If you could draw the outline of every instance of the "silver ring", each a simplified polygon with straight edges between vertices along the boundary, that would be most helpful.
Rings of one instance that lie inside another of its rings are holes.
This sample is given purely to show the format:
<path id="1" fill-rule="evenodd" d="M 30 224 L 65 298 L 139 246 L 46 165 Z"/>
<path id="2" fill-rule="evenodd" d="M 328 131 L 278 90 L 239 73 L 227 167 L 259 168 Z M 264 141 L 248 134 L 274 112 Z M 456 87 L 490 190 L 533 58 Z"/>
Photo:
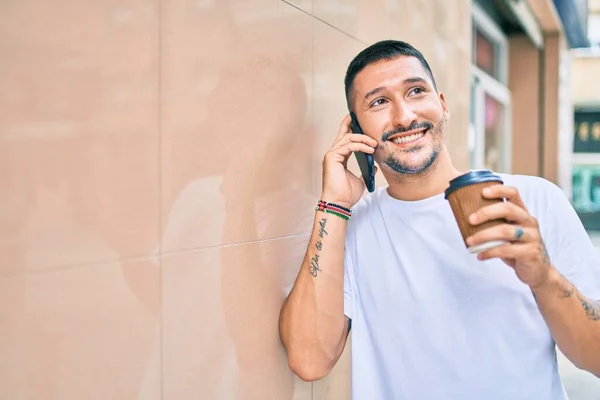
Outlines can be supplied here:
<path id="1" fill-rule="evenodd" d="M 515 228 L 514 238 L 515 240 L 519 240 L 523 237 L 524 233 L 523 227 L 517 226 Z"/>

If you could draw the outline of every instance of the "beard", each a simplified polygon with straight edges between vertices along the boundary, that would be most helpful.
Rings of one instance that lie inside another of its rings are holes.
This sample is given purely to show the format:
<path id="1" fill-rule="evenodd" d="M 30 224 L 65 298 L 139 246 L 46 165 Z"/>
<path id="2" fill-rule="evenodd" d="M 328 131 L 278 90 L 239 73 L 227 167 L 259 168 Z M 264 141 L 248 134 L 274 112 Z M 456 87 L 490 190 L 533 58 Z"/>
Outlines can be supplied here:
<path id="1" fill-rule="evenodd" d="M 384 163 L 390 168 L 396 172 L 403 175 L 416 175 L 424 173 L 434 164 L 443 148 L 443 142 L 445 131 L 446 117 L 444 116 L 437 125 L 427 131 L 426 134 L 432 135 L 432 145 L 431 149 L 425 148 L 426 145 L 418 146 L 405 150 L 397 150 L 390 154 L 384 159 Z M 423 151 L 429 151 L 422 159 L 417 161 L 407 160 L 403 160 L 402 155 L 409 155 L 413 153 L 425 152 Z"/>

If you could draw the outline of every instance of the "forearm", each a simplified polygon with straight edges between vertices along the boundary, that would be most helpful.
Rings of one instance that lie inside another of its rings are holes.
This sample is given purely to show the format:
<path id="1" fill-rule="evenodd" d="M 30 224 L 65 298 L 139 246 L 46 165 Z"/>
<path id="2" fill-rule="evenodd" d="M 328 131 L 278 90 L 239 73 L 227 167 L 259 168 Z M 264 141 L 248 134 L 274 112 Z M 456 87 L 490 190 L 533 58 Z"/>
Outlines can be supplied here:
<path id="1" fill-rule="evenodd" d="M 596 302 L 586 298 L 565 278 L 556 269 L 552 268 L 548 281 L 539 287 L 533 289 L 540 311 L 549 327 L 553 337 L 559 348 L 575 365 L 600 377 L 600 305 Z"/>
<path id="2" fill-rule="evenodd" d="M 346 320 L 344 313 L 344 245 L 347 221 L 339 217 L 322 212 L 316 212 L 313 231 L 303 263 L 293 288 L 282 308 L 280 319 L 280 333 L 283 344 L 286 349 L 290 366 L 295 373 L 305 380 L 318 379 L 329 372 L 343 350 L 347 332 L 345 332 Z"/>

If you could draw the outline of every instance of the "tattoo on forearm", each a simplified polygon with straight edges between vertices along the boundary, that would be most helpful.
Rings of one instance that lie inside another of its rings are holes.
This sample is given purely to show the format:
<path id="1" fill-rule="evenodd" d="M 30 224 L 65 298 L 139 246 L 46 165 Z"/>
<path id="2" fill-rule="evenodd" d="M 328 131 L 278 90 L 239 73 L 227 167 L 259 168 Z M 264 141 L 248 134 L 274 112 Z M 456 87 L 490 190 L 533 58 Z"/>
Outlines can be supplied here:
<path id="1" fill-rule="evenodd" d="M 325 229 L 327 221 L 327 219 L 326 218 L 322 218 L 319 222 L 320 227 L 319 234 L 320 238 L 322 238 L 327 235 L 328 235 L 328 233 Z"/>
<path id="2" fill-rule="evenodd" d="M 321 239 L 328 234 L 325 229 L 327 221 L 327 218 L 322 218 L 319 222 L 319 238 L 315 244 L 316 252 L 311 258 L 309 268 L 310 272 L 313 277 L 317 277 L 319 271 L 321 271 L 319 264 L 319 260 L 320 254 L 318 254 L 322 251 L 323 245 Z"/>
<path id="3" fill-rule="evenodd" d="M 600 321 L 600 303 L 598 302 L 590 301 L 586 299 L 578 293 L 575 294 L 577 298 L 581 304 L 589 319 L 595 321 Z M 559 298 L 570 298 L 575 292 L 575 287 L 562 275 L 559 284 Z"/>
<path id="4" fill-rule="evenodd" d="M 543 262 L 548 265 L 551 264 L 550 258 L 548 253 L 547 249 L 543 240 L 541 240 L 540 243 L 542 248 Z"/>
<path id="5" fill-rule="evenodd" d="M 595 321 L 600 321 L 600 305 L 596 302 L 589 301 L 584 298 L 578 294 L 577 296 L 579 300 L 589 319 Z"/>
<path id="6" fill-rule="evenodd" d="M 319 271 L 321 271 L 321 270 L 319 266 L 319 256 L 320 255 L 316 254 L 311 258 L 310 265 L 310 272 L 313 277 L 317 277 Z"/>
<path id="7" fill-rule="evenodd" d="M 568 298 L 572 296 L 574 292 L 575 288 L 574 287 L 563 275 L 561 278 L 562 278 L 559 283 L 559 293 L 558 297 L 561 298 Z"/>

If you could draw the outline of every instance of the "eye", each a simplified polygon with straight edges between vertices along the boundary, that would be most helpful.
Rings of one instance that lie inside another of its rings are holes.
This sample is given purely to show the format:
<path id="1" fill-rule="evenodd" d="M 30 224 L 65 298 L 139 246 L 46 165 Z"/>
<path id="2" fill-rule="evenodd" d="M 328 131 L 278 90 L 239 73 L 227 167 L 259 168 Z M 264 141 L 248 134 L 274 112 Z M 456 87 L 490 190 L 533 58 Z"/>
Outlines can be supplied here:
<path id="1" fill-rule="evenodd" d="M 376 107 L 385 104 L 385 103 L 387 100 L 383 98 L 379 98 L 372 102 L 370 106 L 371 107 Z"/>
<path id="2" fill-rule="evenodd" d="M 425 89 L 421 87 L 415 87 L 409 92 L 409 96 L 411 96 L 421 94 L 425 92 Z"/>

